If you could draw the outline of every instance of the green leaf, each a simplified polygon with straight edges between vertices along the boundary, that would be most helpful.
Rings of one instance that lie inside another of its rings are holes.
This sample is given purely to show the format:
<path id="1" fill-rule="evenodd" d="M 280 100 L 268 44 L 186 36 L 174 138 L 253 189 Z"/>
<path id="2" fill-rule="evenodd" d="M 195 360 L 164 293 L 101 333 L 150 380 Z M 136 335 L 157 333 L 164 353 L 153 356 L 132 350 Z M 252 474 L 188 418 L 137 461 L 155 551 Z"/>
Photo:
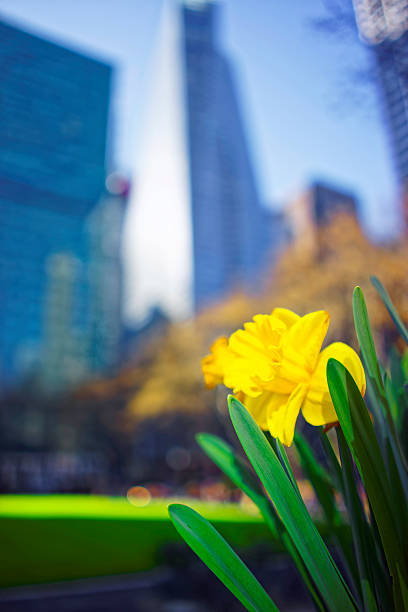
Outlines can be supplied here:
<path id="1" fill-rule="evenodd" d="M 406 579 L 402 575 L 402 574 L 398 568 L 398 580 L 395 586 L 394 592 L 399 592 L 395 599 L 398 602 L 396 606 L 396 610 L 402 610 L 405 612 L 408 608 L 408 587 Z"/>
<path id="2" fill-rule="evenodd" d="M 290 536 L 284 527 L 282 523 L 280 523 L 281 537 L 283 543 L 287 551 L 291 557 L 302 579 L 318 609 L 322 612 L 326 612 L 326 609 L 319 593 L 316 589 L 308 570 L 305 565 Z"/>
<path id="3" fill-rule="evenodd" d="M 170 504 L 169 509 L 169 515 L 175 527 L 180 535 L 207 566 L 241 602 L 250 612 L 261 612 L 278 611 L 278 609 L 261 585 L 239 557 L 213 526 L 197 512 L 182 504 Z"/>
<path id="4" fill-rule="evenodd" d="M 277 455 L 285 471 L 291 482 L 301 501 L 303 502 L 303 498 L 301 496 L 298 486 L 297 482 L 294 475 L 284 446 L 280 440 L 277 437 L 275 440 Z"/>
<path id="5" fill-rule="evenodd" d="M 397 349 L 394 344 L 389 351 L 389 356 L 390 370 L 392 382 L 395 388 L 396 392 L 403 388 L 406 381 L 403 370 L 402 363 L 402 356 Z"/>
<path id="6" fill-rule="evenodd" d="M 363 294 L 360 288 L 356 286 L 353 296 L 353 305 L 356 329 L 362 352 L 369 376 L 374 386 L 375 392 L 385 416 L 385 423 L 387 427 L 385 434 L 389 437 L 399 474 L 405 488 L 408 490 L 408 466 L 401 445 L 398 435 L 396 425 L 393 419 L 388 401 L 386 396 L 379 363 L 377 359 L 366 307 Z"/>
<path id="7" fill-rule="evenodd" d="M 370 279 L 373 285 L 379 294 L 393 321 L 404 341 L 408 346 L 408 331 L 402 321 L 387 291 L 379 279 L 375 276 L 371 276 Z"/>
<path id="8" fill-rule="evenodd" d="M 229 409 L 232 422 L 242 445 L 247 455 L 272 501 L 302 559 L 328 608 L 334 612 L 345 612 L 356 608 L 351 594 L 348 590 L 321 537 L 311 519 L 303 503 L 299 498 L 277 457 L 268 443 L 264 435 L 247 410 L 235 397 L 229 396 Z"/>
<path id="9" fill-rule="evenodd" d="M 336 505 L 333 485 L 329 474 L 319 462 L 315 458 L 309 444 L 302 434 L 295 432 L 294 441 L 303 470 L 310 481 L 316 494 L 318 500 L 322 508 L 327 521 L 330 525 L 341 522 L 340 516 Z"/>
<path id="10" fill-rule="evenodd" d="M 201 433 L 196 436 L 198 442 L 204 451 L 221 470 L 227 475 L 230 480 L 248 496 L 258 507 L 261 513 L 272 532 L 274 539 L 279 537 L 276 517 L 269 501 L 265 496 L 262 488 L 245 461 L 235 453 L 231 446 L 221 439 L 211 434 Z"/>
<path id="11" fill-rule="evenodd" d="M 376 353 L 363 292 L 359 286 L 354 289 L 353 298 L 353 307 L 355 326 L 358 339 L 362 355 L 367 369 L 368 375 L 372 380 L 375 386 L 376 391 L 382 398 L 384 395 L 383 384 L 379 365 Z"/>
<path id="12" fill-rule="evenodd" d="M 338 510 L 334 494 L 332 478 L 319 462 L 315 458 L 311 448 L 306 439 L 300 434 L 296 432 L 294 438 L 302 466 L 314 489 L 327 521 L 342 558 L 342 563 L 348 575 L 349 581 L 356 589 L 359 582 L 359 577 L 352 544 L 352 535 L 349 525 L 344 523 Z M 344 495 L 343 476 L 341 467 L 326 434 L 321 430 L 321 441 L 326 454 L 329 465 L 332 469 L 337 490 Z"/>
<path id="13" fill-rule="evenodd" d="M 400 415 L 399 412 L 399 407 L 398 400 L 395 393 L 395 390 L 392 384 L 392 381 L 389 375 L 386 372 L 384 379 L 384 385 L 386 397 L 390 410 L 391 415 L 393 420 L 397 427 L 398 427 Z"/>
<path id="14" fill-rule="evenodd" d="M 404 564 L 405 553 L 401 546 L 396 523 L 398 519 L 393 507 L 390 483 L 379 445 L 369 413 L 362 397 L 351 375 L 341 363 L 334 359 L 329 359 L 327 366 L 327 375 L 330 394 L 343 432 L 360 474 L 377 523 L 388 564 L 394 579 L 397 575 L 396 568 Z"/>
<path id="15" fill-rule="evenodd" d="M 343 487 L 341 467 L 327 434 L 326 434 L 321 427 L 319 434 L 320 439 L 327 457 L 328 465 L 332 478 L 336 488 L 339 492 L 343 492 Z"/>
<path id="16" fill-rule="evenodd" d="M 395 398 L 397 405 L 397 410 L 393 409 L 397 413 L 396 426 L 398 431 L 402 433 L 405 419 L 408 412 L 408 400 L 406 391 L 404 387 L 406 382 L 402 365 L 402 357 L 397 350 L 395 346 L 392 346 L 389 355 L 390 370 L 393 393 L 393 398 Z M 387 385 L 386 387 L 386 393 L 387 391 Z"/>
<path id="17" fill-rule="evenodd" d="M 195 437 L 204 451 L 229 478 L 239 488 L 257 505 L 265 521 L 271 530 L 274 537 L 280 539 L 289 554 L 292 558 L 303 580 L 318 608 L 324 612 L 324 607 L 306 568 L 298 552 L 271 504 L 270 500 L 266 498 L 262 488 L 245 461 L 235 453 L 231 446 L 221 439 L 211 434 L 201 433 Z"/>
<path id="18" fill-rule="evenodd" d="M 375 582 L 371 571 L 376 558 L 375 544 L 372 540 L 370 531 L 356 485 L 351 456 L 343 433 L 340 428 L 337 432 L 342 465 L 342 469 L 344 488 L 344 498 L 348 513 L 351 525 L 353 537 L 353 544 L 358 566 L 361 592 L 363 597 L 364 605 L 364 610 L 375 612 L 377 611 L 377 606 L 375 598 Z"/>
<path id="19" fill-rule="evenodd" d="M 240 457 L 235 452 L 230 445 L 220 438 L 214 435 L 206 433 L 201 433 L 196 436 L 196 440 L 204 451 L 211 459 L 234 483 L 238 487 L 249 496 L 257 499 L 264 498 L 264 494 L 259 482 L 251 471 L 248 464 Z"/>
<path id="20" fill-rule="evenodd" d="M 403 374 L 406 380 L 408 380 L 408 350 L 405 350 L 402 356 L 401 362 L 401 366 L 403 371 Z"/>
<path id="21" fill-rule="evenodd" d="M 397 518 L 397 527 L 399 531 L 401 541 L 408 542 L 408 489 L 401 480 L 401 479 L 391 441 L 388 437 L 385 442 L 386 446 L 386 464 L 390 482 L 393 499 L 393 507 Z"/>

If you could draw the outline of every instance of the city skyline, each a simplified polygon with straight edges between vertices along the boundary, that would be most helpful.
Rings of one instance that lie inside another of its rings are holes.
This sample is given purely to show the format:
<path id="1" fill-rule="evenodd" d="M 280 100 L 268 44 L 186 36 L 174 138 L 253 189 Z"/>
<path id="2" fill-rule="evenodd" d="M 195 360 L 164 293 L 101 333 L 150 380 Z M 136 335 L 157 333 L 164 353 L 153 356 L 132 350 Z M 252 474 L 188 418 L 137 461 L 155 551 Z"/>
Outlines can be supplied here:
<path id="1" fill-rule="evenodd" d="M 353 103 L 353 86 L 347 80 L 347 69 L 356 62 L 363 65 L 368 53 L 356 38 L 345 43 L 318 31 L 310 23 L 324 14 L 323 3 L 315 0 L 306 7 L 304 3 L 295 1 L 290 11 L 285 10 L 283 3 L 270 4 L 262 0 L 254 12 L 245 0 L 234 2 L 226 0 L 220 35 L 227 53 L 238 68 L 239 90 L 249 135 L 249 145 L 254 158 L 255 172 L 263 203 L 278 209 L 315 178 L 356 193 L 363 205 L 361 211 L 366 228 L 379 235 L 388 236 L 398 228 L 397 191 L 388 144 L 375 89 L 365 91 L 371 113 L 366 113 Z M 121 10 L 110 14 L 109 3 L 98 2 L 99 12 L 93 0 L 84 0 L 74 14 L 65 6 L 55 6 L 47 0 L 39 0 L 34 12 L 30 2 L 22 0 L 17 4 L 3 0 L 0 6 L 4 16 L 55 40 L 60 38 L 62 44 L 83 49 L 95 57 L 111 58 L 119 69 L 115 84 L 113 132 L 117 134 L 114 158 L 117 166 L 134 176 L 136 188 L 143 143 L 142 132 L 148 110 L 146 92 L 151 79 L 152 57 L 157 44 L 160 16 L 165 2 L 157 0 L 148 3 L 120 1 Z M 352 98 L 338 113 L 330 109 L 330 97 L 341 98 L 341 78 Z M 126 227 L 128 235 L 132 235 L 131 209 Z M 125 313 L 130 322 L 135 318 L 131 307 Z M 133 278 L 128 278 L 129 293 L 135 290 Z M 130 259 L 125 247 L 125 259 Z M 111 27 L 105 28 L 108 19 Z"/>
<path id="2" fill-rule="evenodd" d="M 325 6 L 321 0 L 306 3 L 295 0 L 288 11 L 285 3 L 272 3 L 260 0 L 256 12 L 246 0 L 225 0 L 224 18 L 221 27 L 225 48 L 239 69 L 244 110 L 248 119 L 249 136 L 263 201 L 279 206 L 311 180 L 318 178 L 355 190 L 364 202 L 364 220 L 368 228 L 378 233 L 388 232 L 396 228 L 395 200 L 396 196 L 395 183 L 386 134 L 375 88 L 363 88 L 363 93 L 355 100 L 354 71 L 367 66 L 368 52 L 355 36 L 346 40 L 317 31 L 312 22 L 325 16 Z M 85 0 L 73 11 L 72 6 L 52 3 L 48 0 L 38 0 L 34 8 L 30 0 L 2 0 L 0 7 L 4 17 L 13 20 L 44 35 L 113 62 L 119 69 L 115 84 L 116 99 L 117 161 L 121 169 L 133 173 L 138 164 L 141 136 L 146 110 L 146 93 L 163 1 L 155 0 L 149 2 L 122 0 L 114 8 L 104 1 Z M 387 208 L 388 215 L 382 219 L 381 207 Z"/>

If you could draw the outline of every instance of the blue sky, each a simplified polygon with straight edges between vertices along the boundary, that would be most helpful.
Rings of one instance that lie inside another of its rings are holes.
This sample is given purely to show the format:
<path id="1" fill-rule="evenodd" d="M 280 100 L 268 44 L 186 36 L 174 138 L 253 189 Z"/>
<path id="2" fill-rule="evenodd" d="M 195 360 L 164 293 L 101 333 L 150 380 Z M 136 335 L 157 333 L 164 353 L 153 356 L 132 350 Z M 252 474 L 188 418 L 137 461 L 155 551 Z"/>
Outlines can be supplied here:
<path id="1" fill-rule="evenodd" d="M 224 0 L 221 28 L 222 45 L 235 65 L 239 91 L 260 188 L 264 201 L 278 207 L 313 178 L 321 178 L 355 191 L 362 201 L 365 226 L 378 233 L 389 233 L 397 224 L 396 202 L 397 196 L 388 142 L 376 88 L 352 85 L 354 72 L 370 61 L 368 53 L 356 36 L 338 36 L 320 32 L 312 24 L 313 19 L 326 15 L 325 3 L 321 0 L 256 0 Z M 75 0 L 0 0 L 0 13 L 4 19 L 24 26 L 33 32 L 112 63 L 116 69 L 113 104 L 115 153 L 118 168 L 133 174 L 138 164 L 142 128 L 149 83 L 149 69 L 160 19 L 162 0 Z"/>

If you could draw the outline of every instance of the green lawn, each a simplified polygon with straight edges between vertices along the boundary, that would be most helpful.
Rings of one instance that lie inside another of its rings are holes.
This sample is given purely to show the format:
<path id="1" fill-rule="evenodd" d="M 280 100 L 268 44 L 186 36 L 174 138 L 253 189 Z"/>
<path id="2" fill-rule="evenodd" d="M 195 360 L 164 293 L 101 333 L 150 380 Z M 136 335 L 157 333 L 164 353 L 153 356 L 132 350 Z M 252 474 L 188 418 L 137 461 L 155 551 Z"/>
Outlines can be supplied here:
<path id="1" fill-rule="evenodd" d="M 167 506 L 172 500 L 153 501 L 143 508 L 133 506 L 124 498 L 103 497 L 75 495 L 32 496 L 26 495 L 0 495 L 0 586 L 11 586 L 148 570 L 158 564 L 163 545 L 180 540 L 168 517 Z M 213 523 L 234 547 L 243 548 L 270 537 L 267 529 L 258 515 L 244 510 L 237 505 L 201 502 L 194 500 L 183 500 L 201 513 Z"/>

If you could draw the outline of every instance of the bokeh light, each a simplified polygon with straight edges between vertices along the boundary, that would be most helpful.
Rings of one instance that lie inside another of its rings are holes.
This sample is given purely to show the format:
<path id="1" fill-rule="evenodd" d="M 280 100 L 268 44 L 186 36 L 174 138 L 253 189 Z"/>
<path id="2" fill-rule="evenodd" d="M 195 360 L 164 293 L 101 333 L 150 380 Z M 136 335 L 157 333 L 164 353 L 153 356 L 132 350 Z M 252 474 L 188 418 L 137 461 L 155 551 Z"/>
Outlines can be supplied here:
<path id="1" fill-rule="evenodd" d="M 137 507 L 144 507 L 150 504 L 151 498 L 151 494 L 148 489 L 142 486 L 133 486 L 128 490 L 127 494 L 127 498 L 129 502 L 133 505 Z"/>

